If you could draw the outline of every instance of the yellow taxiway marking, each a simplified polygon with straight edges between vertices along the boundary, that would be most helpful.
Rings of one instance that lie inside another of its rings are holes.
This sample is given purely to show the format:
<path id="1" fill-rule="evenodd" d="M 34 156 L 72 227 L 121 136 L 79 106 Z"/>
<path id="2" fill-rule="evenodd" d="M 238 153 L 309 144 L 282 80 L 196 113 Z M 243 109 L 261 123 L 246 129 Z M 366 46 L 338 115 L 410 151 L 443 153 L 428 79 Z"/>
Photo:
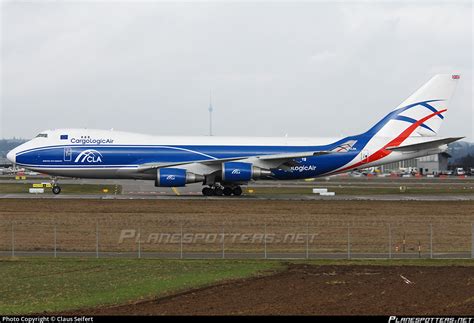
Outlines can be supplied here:
<path id="1" fill-rule="evenodd" d="M 178 195 L 179 197 L 180 193 L 176 187 L 172 187 L 173 192 L 177 195 Z"/>

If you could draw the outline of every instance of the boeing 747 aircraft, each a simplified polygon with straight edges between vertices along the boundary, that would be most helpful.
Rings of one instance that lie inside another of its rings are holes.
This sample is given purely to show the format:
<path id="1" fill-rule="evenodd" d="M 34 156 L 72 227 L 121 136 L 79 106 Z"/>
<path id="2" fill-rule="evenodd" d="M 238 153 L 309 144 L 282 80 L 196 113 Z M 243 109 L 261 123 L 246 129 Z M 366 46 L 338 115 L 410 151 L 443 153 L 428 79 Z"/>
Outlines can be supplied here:
<path id="1" fill-rule="evenodd" d="M 451 96 L 459 79 L 458 75 L 439 75 L 435 76 L 417 91 L 368 130 L 360 134 L 338 139 L 329 138 L 213 137 L 162 137 L 114 131 L 82 129 L 63 129 L 43 131 L 34 138 L 9 152 L 7 158 L 16 165 L 35 171 L 51 175 L 53 180 L 53 194 L 59 194 L 61 190 L 57 180 L 57 176 L 106 179 L 152 179 L 157 187 L 179 187 L 191 183 L 203 182 L 203 195 L 242 195 L 241 186 L 253 180 L 265 179 L 289 180 L 319 177 L 440 153 L 447 148 L 447 144 L 463 137 L 436 137 L 441 124 L 445 118 Z M 364 107 L 358 107 L 362 112 Z"/>

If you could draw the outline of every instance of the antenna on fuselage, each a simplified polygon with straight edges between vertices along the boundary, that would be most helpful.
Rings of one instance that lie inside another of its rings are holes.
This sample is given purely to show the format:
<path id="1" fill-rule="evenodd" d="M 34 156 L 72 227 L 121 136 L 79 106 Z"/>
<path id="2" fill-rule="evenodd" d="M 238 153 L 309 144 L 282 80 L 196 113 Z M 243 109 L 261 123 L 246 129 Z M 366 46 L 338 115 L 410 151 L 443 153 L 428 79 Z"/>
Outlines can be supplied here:
<path id="1" fill-rule="evenodd" d="M 209 105 L 208 109 L 209 113 L 209 136 L 211 136 L 213 135 L 212 130 L 212 114 L 213 110 L 212 101 L 212 90 L 210 90 Z"/>

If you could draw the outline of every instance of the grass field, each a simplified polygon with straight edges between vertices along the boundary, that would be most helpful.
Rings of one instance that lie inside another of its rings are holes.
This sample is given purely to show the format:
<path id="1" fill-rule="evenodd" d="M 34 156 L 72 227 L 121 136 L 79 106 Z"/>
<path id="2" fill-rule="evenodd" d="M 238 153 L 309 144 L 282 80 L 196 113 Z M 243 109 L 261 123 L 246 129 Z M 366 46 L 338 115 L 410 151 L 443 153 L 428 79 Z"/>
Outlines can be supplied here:
<path id="1" fill-rule="evenodd" d="M 85 184 L 61 184 L 62 194 L 121 194 L 122 189 L 120 185 L 107 185 Z M 30 188 L 32 188 L 32 184 L 24 183 L 2 183 L 0 186 L 0 194 L 7 194 L 28 193 Z M 53 195 L 51 188 L 44 188 L 44 194 L 48 194 Z"/>
<path id="2" fill-rule="evenodd" d="M 388 194 L 405 195 L 420 194 L 427 195 L 460 194 L 474 194 L 474 184 L 466 185 L 438 186 L 434 185 L 425 187 L 412 185 L 403 186 L 401 189 L 399 185 L 394 185 L 387 187 L 346 186 L 340 186 L 326 185 L 322 184 L 321 187 L 328 188 L 329 191 L 334 192 L 338 195 L 381 195 Z M 285 194 L 306 195 L 312 195 L 312 187 L 252 187 L 246 189 L 245 193 L 251 195 Z"/>
<path id="3" fill-rule="evenodd" d="M 244 261 L 228 260 L 198 260 L 186 261 L 170 260 L 76 259 L 65 258 L 59 259 L 28 258 L 24 259 L 0 259 L 0 275 L 1 279 L 0 290 L 0 314 L 21 314 L 51 312 L 58 312 L 132 302 L 155 298 L 224 281 L 271 274 L 285 270 L 289 262 L 253 260 Z M 474 266 L 474 261 L 464 260 L 439 260 L 435 261 L 421 260 L 372 261 L 295 261 L 290 263 L 299 264 L 321 265 L 400 266 Z"/>
<path id="4" fill-rule="evenodd" d="M 264 252 L 262 240 L 232 239 L 233 234 L 249 235 L 266 233 L 281 238 L 288 234 L 312 234 L 315 238 L 307 243 L 311 252 L 343 252 L 347 250 L 348 228 L 350 228 L 352 252 L 388 252 L 389 242 L 393 253 L 401 251 L 403 241 L 407 252 L 415 252 L 420 245 L 424 253 L 430 249 L 430 228 L 433 231 L 433 252 L 470 252 L 472 240 L 472 224 L 474 220 L 474 201 L 296 201 L 234 200 L 41 200 L 22 200 L 6 199 L 0 201 L 0 250 L 7 251 L 12 249 L 12 227 L 14 227 L 15 251 L 53 251 L 55 227 L 57 251 L 96 251 L 96 230 L 99 229 L 100 251 L 121 252 L 137 252 L 137 234 L 140 229 L 141 250 L 145 252 L 180 252 L 180 239 L 156 241 L 157 234 L 179 235 L 182 226 L 184 234 L 220 234 L 224 229 L 227 234 L 225 242 L 226 252 Z M 183 243 L 184 252 L 219 252 L 223 246 L 220 240 L 208 241 L 201 239 L 192 243 Z M 285 241 L 275 239 L 275 243 L 267 243 L 268 252 L 290 251 L 302 253 L 305 249 L 305 240 Z M 123 230 L 135 230 L 135 238 L 119 241 Z"/>
<path id="5" fill-rule="evenodd" d="M 322 187 L 334 192 L 338 195 L 381 195 L 385 194 L 406 195 L 427 195 L 474 194 L 474 177 L 458 178 L 380 178 L 374 177 L 370 178 L 366 177 L 361 178 L 343 177 L 333 177 L 327 180 L 323 178 L 316 179 L 310 182 L 302 181 L 294 181 L 290 182 L 280 181 L 269 186 L 270 182 L 266 181 L 256 182 L 252 182 L 244 188 L 244 193 L 248 195 L 313 195 L 312 190 L 313 187 Z M 103 194 L 103 189 L 107 189 L 109 194 L 121 194 L 122 190 L 121 185 L 117 185 L 117 191 L 115 185 L 97 185 L 96 183 L 86 184 L 69 180 L 67 184 L 61 184 L 63 194 Z M 32 184 L 23 183 L 13 180 L 7 182 L 5 181 L 0 184 L 0 194 L 27 193 Z M 153 187 L 153 183 L 150 181 L 145 184 L 149 191 L 162 191 L 163 189 Z M 202 190 L 200 184 L 194 186 L 193 190 L 198 191 Z M 35 177 L 33 180 L 39 183 L 48 179 L 44 180 Z M 187 189 L 177 188 L 178 191 L 186 192 Z M 50 189 L 46 189 L 45 192 L 51 194 Z M 123 181 L 124 188 L 128 183 Z M 168 193 L 173 194 L 170 189 Z"/>
<path id="6" fill-rule="evenodd" d="M 226 280 L 249 277 L 267 272 L 273 272 L 285 268 L 280 262 L 237 261 L 174 261 L 156 260 L 72 259 L 47 259 L 29 258 L 27 259 L 6 259 L 0 260 L 0 314 L 20 314 L 64 311 L 74 309 L 124 303 L 173 293 Z"/>

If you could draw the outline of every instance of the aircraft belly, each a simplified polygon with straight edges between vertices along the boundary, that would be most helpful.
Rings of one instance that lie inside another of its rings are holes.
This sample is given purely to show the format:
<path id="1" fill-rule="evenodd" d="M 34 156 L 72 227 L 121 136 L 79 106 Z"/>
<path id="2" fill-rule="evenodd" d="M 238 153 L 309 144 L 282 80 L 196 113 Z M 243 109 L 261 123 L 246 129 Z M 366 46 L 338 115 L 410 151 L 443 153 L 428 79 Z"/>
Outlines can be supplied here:
<path id="1" fill-rule="evenodd" d="M 117 168 L 113 169 L 109 168 L 105 169 L 73 169 L 53 168 L 49 169 L 39 168 L 38 169 L 32 168 L 28 168 L 37 172 L 47 174 L 53 176 L 58 176 L 71 177 L 84 178 L 107 179 L 148 179 L 152 180 L 156 178 L 154 174 L 138 173 L 136 169 L 123 169 Z"/>

